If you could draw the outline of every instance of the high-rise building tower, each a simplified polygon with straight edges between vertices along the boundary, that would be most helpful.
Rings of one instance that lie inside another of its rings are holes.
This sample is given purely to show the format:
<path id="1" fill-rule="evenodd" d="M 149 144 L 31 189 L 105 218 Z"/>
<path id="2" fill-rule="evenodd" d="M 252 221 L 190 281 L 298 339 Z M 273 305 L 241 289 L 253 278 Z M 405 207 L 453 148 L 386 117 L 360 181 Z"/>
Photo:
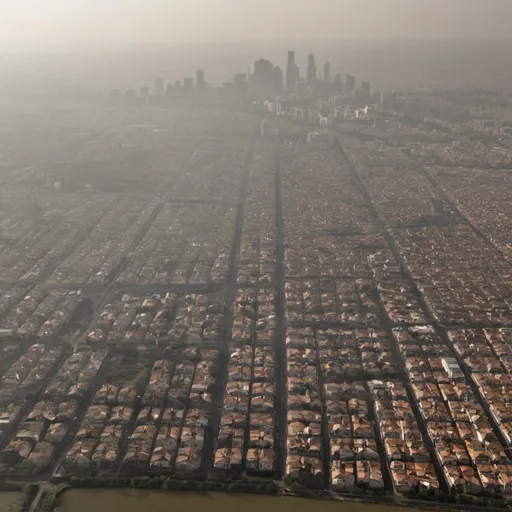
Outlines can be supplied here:
<path id="1" fill-rule="evenodd" d="M 296 84 L 298 83 L 300 75 L 298 66 L 295 63 L 295 51 L 289 51 L 288 54 L 286 73 L 286 88 L 289 93 L 294 93 L 296 89 Z"/>
<path id="2" fill-rule="evenodd" d="M 194 88 L 194 79 L 189 77 L 183 79 L 183 91 L 187 97 L 192 96 L 193 98 Z"/>
<path id="3" fill-rule="evenodd" d="M 284 87 L 284 80 L 283 73 L 280 67 L 276 66 L 274 69 L 274 91 L 278 94 L 279 94 L 283 91 Z"/>
<path id="4" fill-rule="evenodd" d="M 352 75 L 347 75 L 344 90 L 345 94 L 350 95 L 354 94 L 355 86 L 355 77 Z"/>
<path id="5" fill-rule="evenodd" d="M 366 81 L 361 83 L 361 89 L 360 93 L 362 98 L 367 99 L 371 98 L 371 87 L 370 82 Z"/>
<path id="6" fill-rule="evenodd" d="M 317 77 L 317 69 L 316 67 L 314 55 L 310 54 L 308 57 L 307 78 L 308 83 L 311 85 L 315 83 L 316 83 Z"/>
<path id="7" fill-rule="evenodd" d="M 251 82 L 252 92 L 258 96 L 267 96 L 272 94 L 274 90 L 274 66 L 270 61 L 263 59 L 258 59 L 254 65 L 254 73 L 251 77 Z"/>
<path id="8" fill-rule="evenodd" d="M 323 77 L 323 81 L 325 82 L 329 82 L 331 81 L 330 72 L 330 63 L 328 62 L 327 61 L 324 65 Z"/>
<path id="9" fill-rule="evenodd" d="M 154 94 L 157 95 L 162 95 L 164 90 L 164 83 L 162 78 L 156 78 L 154 84 Z"/>
<path id="10" fill-rule="evenodd" d="M 132 101 L 136 101 L 137 97 L 137 91 L 134 89 L 128 89 L 125 95 L 127 100 Z"/>
<path id="11" fill-rule="evenodd" d="M 202 92 L 206 87 L 205 76 L 205 72 L 202 70 L 197 70 L 196 73 L 196 87 L 198 92 Z"/>
<path id="12" fill-rule="evenodd" d="M 336 94 L 341 94 L 343 91 L 343 83 L 341 74 L 336 74 L 334 79 L 335 85 L 335 90 Z"/>
<path id="13" fill-rule="evenodd" d="M 287 63 L 288 65 L 296 63 L 295 62 L 295 52 L 289 49 L 287 59 Z"/>
<path id="14" fill-rule="evenodd" d="M 244 73 L 238 73 L 234 76 L 233 85 L 233 94 L 237 100 L 243 99 L 247 96 L 248 92 L 248 86 L 247 75 Z"/>

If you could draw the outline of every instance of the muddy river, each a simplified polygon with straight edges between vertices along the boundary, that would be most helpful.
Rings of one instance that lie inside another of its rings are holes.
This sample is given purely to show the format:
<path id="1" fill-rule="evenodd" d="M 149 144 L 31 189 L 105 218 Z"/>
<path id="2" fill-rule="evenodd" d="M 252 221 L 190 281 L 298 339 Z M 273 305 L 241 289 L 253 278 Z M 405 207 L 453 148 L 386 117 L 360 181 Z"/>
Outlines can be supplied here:
<path id="1" fill-rule="evenodd" d="M 19 512 L 21 509 L 23 498 L 23 494 L 19 492 L 0 492 L 0 512 Z"/>
<path id="2" fill-rule="evenodd" d="M 403 507 L 345 501 L 341 502 L 312 500 L 289 497 L 217 493 L 204 494 L 181 492 L 167 492 L 136 490 L 131 489 L 123 490 L 96 490 L 72 489 L 62 494 L 59 512 L 110 512 L 114 511 L 131 512 L 190 512 L 197 511 L 220 512 L 311 512 L 320 508 L 322 512 L 406 512 L 407 509 Z"/>

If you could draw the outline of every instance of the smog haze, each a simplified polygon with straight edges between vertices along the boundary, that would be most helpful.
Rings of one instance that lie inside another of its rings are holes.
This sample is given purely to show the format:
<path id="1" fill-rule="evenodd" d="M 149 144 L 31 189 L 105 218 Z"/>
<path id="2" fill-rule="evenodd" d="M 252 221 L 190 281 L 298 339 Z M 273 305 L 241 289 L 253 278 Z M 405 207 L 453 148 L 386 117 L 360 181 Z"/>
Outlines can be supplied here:
<path id="1" fill-rule="evenodd" d="M 510 36 L 509 21 L 512 17 L 512 3 L 506 0 L 319 0 L 312 2 L 297 0 L 243 0 L 147 0 L 143 2 L 135 0 L 52 0 L 43 3 L 39 0 L 0 0 L 0 48 L 5 51 L 11 49 L 41 49 L 57 47 L 61 50 L 76 46 L 92 48 L 107 45 L 142 44 L 165 44 L 181 42 L 228 42 L 281 40 L 288 42 L 307 39 L 373 39 L 506 38 Z"/>

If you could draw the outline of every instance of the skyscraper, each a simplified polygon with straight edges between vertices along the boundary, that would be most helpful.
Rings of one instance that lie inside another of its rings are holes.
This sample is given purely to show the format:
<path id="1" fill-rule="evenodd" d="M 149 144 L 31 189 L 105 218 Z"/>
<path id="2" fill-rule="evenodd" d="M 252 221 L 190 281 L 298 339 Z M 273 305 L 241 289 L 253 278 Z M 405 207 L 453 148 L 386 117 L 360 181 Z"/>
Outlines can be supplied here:
<path id="1" fill-rule="evenodd" d="M 159 95 L 163 94 L 164 88 L 164 83 L 162 79 L 163 78 L 156 78 L 154 84 L 154 93 L 155 95 Z"/>
<path id="2" fill-rule="evenodd" d="M 310 54 L 308 57 L 307 78 L 308 83 L 311 85 L 317 82 L 317 69 L 316 67 L 314 55 Z"/>
<path id="3" fill-rule="evenodd" d="M 248 90 L 248 86 L 247 75 L 244 73 L 238 73 L 234 76 L 233 85 L 233 91 L 235 98 L 239 100 L 243 99 L 247 96 Z"/>
<path id="4" fill-rule="evenodd" d="M 196 73 L 196 88 L 198 92 L 203 92 L 206 87 L 205 76 L 205 72 L 202 70 L 197 70 Z"/>
<path id="5" fill-rule="evenodd" d="M 296 63 L 295 62 L 295 52 L 289 49 L 287 59 L 287 63 L 288 65 Z"/>
<path id="6" fill-rule="evenodd" d="M 328 62 L 327 61 L 324 65 L 323 78 L 324 82 L 329 82 L 331 81 L 330 72 L 330 63 Z"/>
<path id="7" fill-rule="evenodd" d="M 347 75 L 345 85 L 344 91 L 347 95 L 351 95 L 354 93 L 355 87 L 355 77 L 352 75 Z"/>
<path id="8" fill-rule="evenodd" d="M 343 91 L 343 85 L 342 78 L 341 74 L 336 74 L 334 79 L 335 85 L 335 89 L 336 94 L 341 94 Z"/>
<path id="9" fill-rule="evenodd" d="M 251 77 L 251 85 L 253 93 L 259 96 L 267 96 L 272 94 L 274 90 L 274 66 L 270 61 L 263 59 L 258 59 L 254 65 L 254 73 Z"/>
<path id="10" fill-rule="evenodd" d="M 126 91 L 126 99 L 130 101 L 135 101 L 137 98 L 137 91 L 134 89 L 130 89 Z"/>
<path id="11" fill-rule="evenodd" d="M 278 94 L 279 94 L 283 91 L 284 87 L 284 80 L 283 73 L 280 67 L 276 66 L 274 69 L 274 91 Z"/>
<path id="12" fill-rule="evenodd" d="M 371 98 L 371 87 L 370 82 L 366 81 L 361 83 L 361 89 L 360 93 L 362 98 L 367 99 Z"/>
<path id="13" fill-rule="evenodd" d="M 298 66 L 295 63 L 295 51 L 289 51 L 288 54 L 286 73 L 286 88 L 289 93 L 295 93 L 296 85 L 299 80 L 300 75 Z"/>
<path id="14" fill-rule="evenodd" d="M 194 79 L 188 77 L 183 79 L 183 89 L 186 96 L 193 96 L 194 90 Z"/>

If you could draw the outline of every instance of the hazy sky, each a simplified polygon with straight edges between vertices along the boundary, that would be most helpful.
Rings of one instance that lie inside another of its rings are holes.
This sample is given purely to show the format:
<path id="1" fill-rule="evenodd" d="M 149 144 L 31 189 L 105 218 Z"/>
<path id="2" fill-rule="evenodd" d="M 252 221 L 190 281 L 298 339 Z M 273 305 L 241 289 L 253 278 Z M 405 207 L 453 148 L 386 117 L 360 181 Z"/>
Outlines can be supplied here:
<path id="1" fill-rule="evenodd" d="M 511 38 L 512 0 L 0 0 L 0 50 L 22 46 L 45 45 L 93 45 L 135 43 L 173 43 L 183 41 L 248 41 L 276 39 L 291 42 L 303 39 L 372 38 L 376 39 L 470 37 Z"/>

